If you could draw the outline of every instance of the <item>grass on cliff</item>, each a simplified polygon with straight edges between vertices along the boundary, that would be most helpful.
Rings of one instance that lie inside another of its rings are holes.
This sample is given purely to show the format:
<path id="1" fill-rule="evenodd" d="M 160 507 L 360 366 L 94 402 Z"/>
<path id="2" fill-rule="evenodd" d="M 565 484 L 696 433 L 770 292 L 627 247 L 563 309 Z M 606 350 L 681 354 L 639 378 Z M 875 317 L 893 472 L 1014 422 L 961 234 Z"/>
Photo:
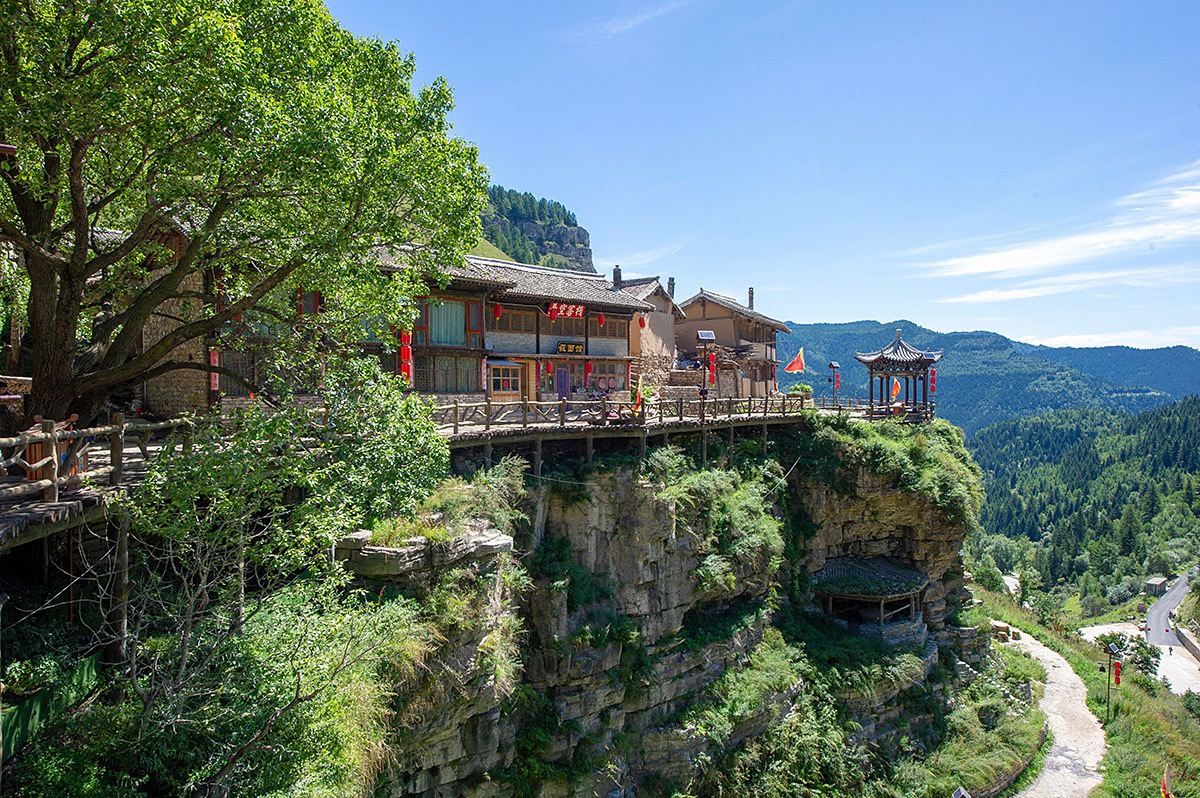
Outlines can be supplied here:
<path id="1" fill-rule="evenodd" d="M 794 456 L 804 464 L 805 474 L 823 481 L 841 492 L 852 491 L 853 485 L 847 466 L 859 466 L 890 480 L 898 489 L 923 495 L 946 514 L 947 521 L 973 529 L 983 496 L 980 470 L 966 448 L 961 430 L 941 419 L 919 424 L 891 421 L 871 422 L 853 421 L 846 417 L 808 413 L 805 428 L 780 430 L 775 436 L 778 455 L 784 462 Z"/>
<path id="2" fill-rule="evenodd" d="M 1035 698 L 1045 673 L 1034 661 L 1016 652 L 1004 652 L 981 665 L 982 676 L 957 694 L 948 710 L 920 681 L 920 660 L 911 652 L 892 650 L 839 629 L 828 630 L 816 619 L 791 619 L 788 638 L 769 627 L 746 667 L 728 672 L 710 688 L 705 699 L 684 716 L 685 724 L 719 744 L 771 696 L 799 682 L 801 689 L 778 724 L 729 753 L 712 759 L 703 758 L 691 784 L 675 793 L 675 798 L 737 795 L 746 798 L 778 798 L 819 795 L 828 798 L 945 798 L 959 786 L 978 792 L 1021 769 L 1039 747 L 1045 716 L 1016 695 L 1022 683 L 1032 683 Z M 896 701 L 901 713 L 932 716 L 931 739 L 904 738 L 886 752 L 857 738 L 860 729 L 839 710 L 848 690 L 869 698 L 887 681 L 909 686 Z"/>
<path id="3" fill-rule="evenodd" d="M 1183 700 L 1169 691 L 1163 683 L 1137 674 L 1125 679 L 1112 705 L 1112 716 L 1105 729 L 1109 749 L 1101 763 L 1105 780 L 1092 794 L 1098 798 L 1158 795 L 1158 782 L 1166 765 L 1170 764 L 1177 796 L 1200 795 L 1200 720 L 1188 710 Z M 1066 628 L 1052 628 L 1040 623 L 1034 614 L 1018 606 L 1006 595 L 989 592 L 976 586 L 974 590 L 992 616 L 1031 634 L 1067 659 L 1088 688 L 1088 707 L 1102 721 L 1105 716 L 1106 675 L 1100 672 L 1098 663 L 1106 659 L 1098 647 L 1072 634 Z"/>
<path id="4" fill-rule="evenodd" d="M 526 519 L 519 506 L 525 495 L 525 475 L 528 469 L 528 461 L 510 454 L 491 468 L 478 471 L 469 479 L 451 477 L 444 480 L 423 501 L 413 516 L 384 518 L 375 522 L 371 529 L 371 543 L 382 546 L 401 546 L 409 538 L 420 537 L 435 541 L 445 541 L 454 536 L 465 522 L 484 519 L 501 531 L 510 535 L 518 522 Z"/>

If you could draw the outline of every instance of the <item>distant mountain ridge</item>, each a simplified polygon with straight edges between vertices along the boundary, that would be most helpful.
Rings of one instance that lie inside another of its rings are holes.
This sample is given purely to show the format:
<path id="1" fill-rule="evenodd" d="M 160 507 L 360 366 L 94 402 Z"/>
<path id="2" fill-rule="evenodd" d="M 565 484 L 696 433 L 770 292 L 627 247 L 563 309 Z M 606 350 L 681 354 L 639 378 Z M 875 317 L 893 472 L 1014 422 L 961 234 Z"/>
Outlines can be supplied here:
<path id="1" fill-rule="evenodd" d="M 1122 347 L 1090 349 L 1039 347 L 1020 343 L 989 331 L 939 333 L 903 319 L 894 322 L 860 321 L 837 324 L 807 324 L 788 322 L 791 333 L 779 336 L 779 360 L 786 361 L 804 346 L 808 367 L 804 376 L 780 373 L 781 390 L 797 382 L 811 383 L 817 396 L 830 396 L 828 361 L 841 363 L 843 397 L 867 396 L 867 370 L 854 359 L 854 353 L 877 350 L 892 340 L 898 328 L 907 342 L 919 348 L 945 351 L 938 370 L 937 414 L 962 427 L 968 435 L 997 422 L 1065 408 L 1103 408 L 1134 413 L 1167 404 L 1186 395 L 1200 393 L 1200 351 L 1186 347 L 1145 350 Z"/>
<path id="2" fill-rule="evenodd" d="M 515 261 L 595 274 L 588 230 L 578 225 L 575 214 L 557 201 L 539 198 L 528 192 L 519 192 L 496 185 L 489 187 L 489 203 L 481 218 L 484 239 L 489 242 Z"/>

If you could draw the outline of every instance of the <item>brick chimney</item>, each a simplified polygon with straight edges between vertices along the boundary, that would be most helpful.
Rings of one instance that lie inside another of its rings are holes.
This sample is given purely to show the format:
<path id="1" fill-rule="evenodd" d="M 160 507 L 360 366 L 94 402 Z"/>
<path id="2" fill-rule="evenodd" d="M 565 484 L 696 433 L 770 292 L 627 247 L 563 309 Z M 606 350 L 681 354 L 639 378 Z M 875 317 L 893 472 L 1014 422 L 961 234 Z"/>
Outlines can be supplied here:
<path id="1" fill-rule="evenodd" d="M 673 299 L 675 295 L 675 277 L 669 277 L 667 284 L 667 292 L 669 296 Z"/>
<path id="2" fill-rule="evenodd" d="M 752 310 L 754 309 L 754 288 L 751 286 L 748 290 L 748 308 Z"/>
<path id="3" fill-rule="evenodd" d="M 622 290 L 623 285 L 621 267 L 618 265 L 614 265 L 612 282 L 615 290 Z"/>

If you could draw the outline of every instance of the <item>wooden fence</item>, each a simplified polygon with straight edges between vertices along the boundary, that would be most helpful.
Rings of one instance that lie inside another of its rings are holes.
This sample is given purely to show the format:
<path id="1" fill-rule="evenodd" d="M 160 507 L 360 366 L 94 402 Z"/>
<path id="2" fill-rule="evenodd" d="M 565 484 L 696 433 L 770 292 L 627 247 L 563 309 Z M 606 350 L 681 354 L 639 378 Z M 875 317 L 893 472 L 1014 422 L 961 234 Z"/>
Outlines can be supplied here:
<path id="1" fill-rule="evenodd" d="M 808 406 L 804 397 L 796 394 L 772 397 L 700 399 L 650 400 L 639 405 L 635 402 L 606 399 L 579 400 L 495 402 L 488 400 L 467 403 L 460 400 L 434 408 L 434 419 L 441 430 L 455 434 L 466 431 L 489 430 L 495 427 L 561 427 L 582 424 L 604 427 L 617 426 L 653 426 L 681 422 L 702 423 L 795 415 Z"/>
<path id="2" fill-rule="evenodd" d="M 89 481 L 100 484 L 119 485 L 125 479 L 126 467 L 131 459 L 124 450 L 132 442 L 142 461 L 150 459 L 150 442 L 155 433 L 182 431 L 178 443 L 184 450 L 190 446 L 191 421 L 179 419 L 154 423 L 138 421 L 128 422 L 117 412 L 109 425 L 72 430 L 74 418 L 61 422 L 37 418 L 38 430 L 7 438 L 0 438 L 0 500 L 40 494 L 43 501 L 57 503 L 61 489 Z M 5 476 L 13 465 L 23 470 L 24 476 Z M 166 451 L 161 445 L 156 451 Z"/>

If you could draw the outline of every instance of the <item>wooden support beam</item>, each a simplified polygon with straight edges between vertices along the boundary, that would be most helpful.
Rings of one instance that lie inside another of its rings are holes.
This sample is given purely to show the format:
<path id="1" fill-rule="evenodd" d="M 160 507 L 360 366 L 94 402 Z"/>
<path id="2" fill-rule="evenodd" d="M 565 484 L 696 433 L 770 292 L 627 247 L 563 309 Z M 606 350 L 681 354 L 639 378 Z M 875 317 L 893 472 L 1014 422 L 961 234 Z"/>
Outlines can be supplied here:
<path id="1" fill-rule="evenodd" d="M 486 467 L 492 467 L 493 445 L 490 439 L 484 443 L 484 458 Z"/>
<path id="2" fill-rule="evenodd" d="M 768 425 L 764 423 L 762 426 L 762 446 L 763 454 L 766 455 L 768 451 Z"/>
<path id="3" fill-rule="evenodd" d="M 535 446 L 533 470 L 534 476 L 540 476 L 542 469 L 542 455 L 543 443 L 540 437 L 535 440 Z"/>
<path id="4" fill-rule="evenodd" d="M 644 428 L 639 439 L 639 460 L 645 460 L 647 449 L 647 433 Z"/>
<path id="5" fill-rule="evenodd" d="M 702 465 L 706 466 L 708 461 L 708 431 L 706 426 L 701 431 L 701 443 Z"/>

